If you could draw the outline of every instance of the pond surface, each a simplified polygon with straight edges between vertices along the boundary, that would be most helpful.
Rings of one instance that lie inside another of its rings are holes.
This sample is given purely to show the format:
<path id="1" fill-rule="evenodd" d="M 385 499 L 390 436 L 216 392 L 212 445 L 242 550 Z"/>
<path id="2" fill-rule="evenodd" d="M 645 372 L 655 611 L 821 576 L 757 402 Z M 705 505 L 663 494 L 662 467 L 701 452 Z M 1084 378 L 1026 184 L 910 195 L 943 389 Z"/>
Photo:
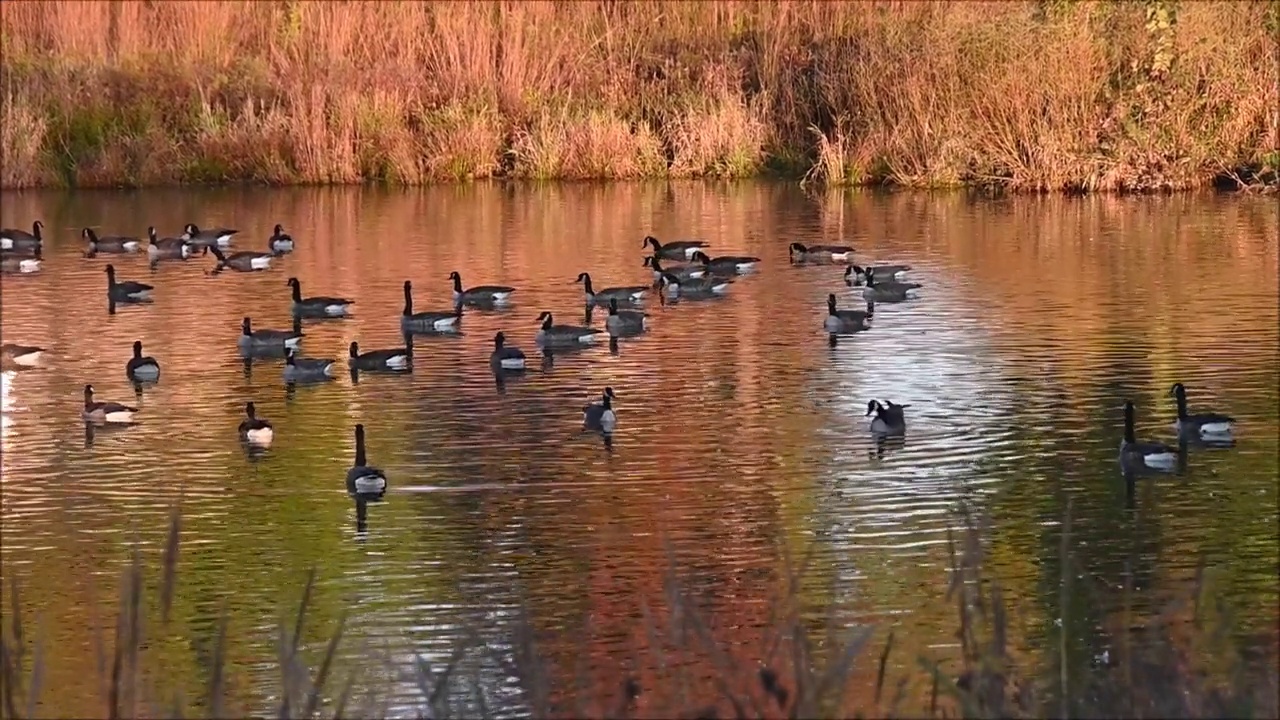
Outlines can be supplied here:
<path id="1" fill-rule="evenodd" d="M 917 657 L 955 663 L 957 618 L 946 592 L 949 530 L 962 527 L 962 506 L 987 517 L 987 566 L 1018 613 L 1009 642 L 1036 666 L 1058 654 L 1062 521 L 1071 503 L 1068 651 L 1083 665 L 1106 650 L 1102 630 L 1120 613 L 1127 567 L 1138 618 L 1190 593 L 1200 576 L 1234 613 L 1240 642 L 1275 627 L 1277 600 L 1277 223 L 1273 200 L 1239 197 L 978 199 L 960 194 L 805 194 L 792 186 L 752 183 L 444 187 L 423 189 L 204 189 L 0 194 L 4 227 L 44 220 L 47 239 L 40 273 L 2 276 L 3 341 L 47 347 L 41 368 L 3 373 L 3 572 L 20 580 L 27 635 L 44 641 L 44 716 L 102 716 L 95 629 L 110 639 L 121 575 L 136 545 L 154 592 L 171 508 L 182 507 L 182 540 L 172 621 L 161 626 L 157 601 L 146 603 L 149 664 L 186 698 L 201 697 L 220 612 L 228 613 L 227 686 L 233 706 L 266 713 L 280 689 L 275 629 L 299 601 L 309 568 L 317 571 L 305 639 L 315 665 L 341 613 L 349 613 L 339 663 L 359 693 L 390 686 L 390 713 L 408 714 L 419 690 L 406 671 L 416 651 L 439 668 L 472 632 L 492 648 L 464 662 L 512 715 L 522 712 L 513 681 L 493 658 L 516 644 L 518 615 L 539 632 L 556 688 L 585 673 L 612 693 L 626 671 L 651 684 L 656 674 L 641 606 L 660 606 L 668 564 L 675 563 L 714 621 L 712 633 L 744 662 L 755 660 L 787 557 L 812 553 L 800 593 L 815 622 L 870 623 L 876 631 L 852 692 L 870 694 L 879 646 L 895 630 L 891 671 L 928 695 Z M 641 239 L 704 238 L 716 254 L 758 255 L 761 267 L 715 302 L 647 303 L 652 329 L 642 336 L 543 359 L 533 341 L 538 313 L 549 309 L 562 324 L 585 321 L 578 272 L 589 271 L 598 286 L 649 283 Z M 276 222 L 299 243 L 266 272 L 209 274 L 213 257 L 148 266 L 145 255 L 84 257 L 79 228 L 145 237 L 148 224 L 173 237 L 186 222 L 242 229 L 234 248 L 262 250 Z M 507 310 L 466 312 L 459 337 L 417 337 L 411 376 L 345 375 L 345 349 L 397 346 L 403 280 L 414 281 L 416 309 L 447 309 L 453 269 L 467 283 L 518 287 Z M 1140 436 L 1173 442 L 1171 384 L 1186 383 L 1192 408 L 1229 412 L 1241 425 L 1232 449 L 1191 448 L 1179 474 L 1137 478 L 1130 493 L 1116 463 L 1125 397 L 1136 401 Z M 337 358 L 343 371 L 329 384 L 285 388 L 280 359 L 242 364 L 235 343 L 245 314 L 260 327 L 290 327 L 289 276 L 301 279 L 303 294 L 354 298 L 352 318 L 305 323 L 304 356 Z M 791 266 L 787 244 L 852 243 L 857 262 L 910 263 L 919 299 L 877 306 L 872 330 L 830 342 L 822 329 L 827 293 L 856 310 L 861 290 L 842 283 L 839 265 Z M 360 517 L 343 484 L 358 422 L 367 427 L 369 460 L 387 471 L 392 489 Z M 87 433 L 79 415 L 85 382 L 102 398 L 139 406 L 137 426 Z M 879 446 L 866 431 L 865 405 L 872 396 L 910 404 L 905 443 Z M 619 426 L 609 446 L 581 429 L 581 409 L 608 385 L 616 389 Z M 530 354 L 530 372 L 498 388 L 486 362 L 496 330 Z M 121 277 L 155 285 L 154 304 L 107 308 L 104 266 L 111 261 Z M 265 453 L 245 453 L 236 432 L 247 399 L 275 425 L 275 442 Z M 164 366 L 159 383 L 136 392 L 123 373 L 135 338 Z"/>

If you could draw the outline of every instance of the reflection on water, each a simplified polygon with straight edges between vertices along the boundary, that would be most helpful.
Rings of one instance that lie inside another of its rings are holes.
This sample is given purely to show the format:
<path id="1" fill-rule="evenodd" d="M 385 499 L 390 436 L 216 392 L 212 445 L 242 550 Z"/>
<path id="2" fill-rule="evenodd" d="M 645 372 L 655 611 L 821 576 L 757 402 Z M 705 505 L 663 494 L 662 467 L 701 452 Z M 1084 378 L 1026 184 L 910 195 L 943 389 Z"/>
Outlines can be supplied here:
<path id="1" fill-rule="evenodd" d="M 1217 197 L 972 200 L 960 195 L 842 195 L 813 198 L 781 185 L 472 186 L 415 190 L 242 190 L 2 195 L 6 226 L 44 219 L 48 238 L 40 274 L 3 278 L 4 340 L 48 347 L 42 368 L 3 375 L 3 561 L 58 646 L 46 656 L 46 715 L 100 713 L 93 684 L 73 682 L 94 670 L 82 629 L 106 623 L 120 570 L 136 540 L 157 565 L 171 506 L 185 511 L 175 625 L 154 646 L 187 697 L 199 696 L 221 607 L 231 615 L 230 686 L 242 707 L 261 708 L 277 686 L 274 625 L 299 597 L 308 567 L 318 570 L 307 641 L 319 644 L 344 610 L 350 613 L 344 661 L 414 697 L 413 652 L 441 667 L 467 627 L 499 651 L 513 645 L 519 607 L 535 630 L 567 630 L 543 648 L 564 685 L 588 659 L 591 676 L 615 693 L 624 670 L 651 684 L 656 671 L 635 620 L 641 603 L 658 604 L 669 548 L 710 606 L 734 619 L 715 632 L 729 647 L 757 648 L 780 565 L 779 547 L 815 549 L 806 599 L 832 605 L 838 618 L 896 626 L 899 671 L 913 671 L 917 655 L 954 656 L 953 608 L 942 599 L 947 536 L 963 500 L 992 516 L 990 564 L 1026 618 L 1011 641 L 1028 653 L 1047 647 L 1058 615 L 1057 548 L 1068 497 L 1077 559 L 1099 587 L 1116 587 L 1123 567 L 1135 568 L 1140 613 L 1187 589 L 1202 557 L 1249 633 L 1274 625 L 1276 604 L 1277 344 L 1275 210 L 1262 200 Z M 298 277 L 308 294 L 354 298 L 350 319 L 303 321 L 302 357 L 333 357 L 345 368 L 347 346 L 396 347 L 404 279 L 413 280 L 415 309 L 450 308 L 452 270 L 468 284 L 516 286 L 509 306 L 466 310 L 457 336 L 415 336 L 413 372 L 285 385 L 282 359 L 239 357 L 240 318 L 282 330 L 291 324 L 288 277 Z M 644 236 L 706 238 L 714 253 L 762 257 L 760 269 L 711 302 L 646 303 L 649 332 L 586 348 L 543 352 L 533 341 L 539 312 L 603 329 L 608 310 L 584 314 L 580 271 L 602 288 L 650 281 L 639 243 Z M 83 258 L 80 227 L 116 234 L 177 233 L 185 222 L 242 227 L 235 249 L 263 250 L 277 221 L 298 243 L 264 272 L 210 274 L 212 256 L 148 266 L 145 255 Z M 1126 481 L 1116 463 L 1125 397 L 1138 403 L 1140 436 L 1170 439 L 1175 381 L 1188 385 L 1191 406 L 1231 412 L 1243 428 L 1233 449 L 1190 448 L 1179 474 Z M 910 263 L 920 299 L 876 305 L 874 328 L 829 343 L 822 330 L 828 292 L 848 308 L 862 308 L 861 289 L 844 284 L 840 266 L 787 263 L 791 241 L 854 244 L 859 262 Z M 385 502 L 356 505 L 344 490 L 355 422 L 368 428 L 368 457 L 391 478 Z M 1095 654 L 1096 629 L 1119 607 L 1115 593 L 1092 591 L 1074 599 L 1067 630 L 1076 652 Z M 88 381 L 106 398 L 138 405 L 138 427 L 84 430 L 79 416 L 80 388 Z M 909 403 L 906 437 L 877 442 L 866 429 L 867 399 Z M 271 449 L 245 454 L 235 431 L 250 398 L 276 428 Z M 582 407 L 614 386 L 619 425 L 609 442 L 582 430 Z M 155 285 L 154 303 L 107 306 L 103 258 L 124 278 Z M 526 374 L 495 379 L 487 362 L 497 330 L 529 355 Z M 135 389 L 123 373 L 135 339 L 165 367 L 160 383 Z M 492 691 L 516 703 L 513 682 L 490 658 L 469 669 Z"/>

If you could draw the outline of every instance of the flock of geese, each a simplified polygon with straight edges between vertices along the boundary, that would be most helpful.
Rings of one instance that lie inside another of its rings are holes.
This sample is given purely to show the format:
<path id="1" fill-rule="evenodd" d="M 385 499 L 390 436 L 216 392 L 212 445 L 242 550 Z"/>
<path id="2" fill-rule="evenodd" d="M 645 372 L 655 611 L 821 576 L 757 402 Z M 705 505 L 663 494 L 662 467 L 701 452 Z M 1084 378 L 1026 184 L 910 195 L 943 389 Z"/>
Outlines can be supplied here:
<path id="1" fill-rule="evenodd" d="M 551 312 L 540 313 L 534 342 L 545 350 L 595 343 L 606 333 L 612 341 L 648 331 L 649 315 L 637 308 L 655 288 L 660 302 L 700 301 L 724 296 L 738 277 L 753 273 L 761 260 L 755 256 L 708 256 L 709 244 L 695 239 L 663 243 L 648 235 L 642 247 L 649 251 L 642 264 L 652 272 L 653 284 L 596 288 L 589 273 L 578 274 L 587 308 L 608 307 L 604 329 L 556 323 Z M 146 242 L 134 237 L 98 235 L 86 226 L 80 234 L 88 244 L 84 256 L 127 255 L 144 249 L 151 263 L 214 255 L 214 274 L 228 270 L 252 272 L 270 269 L 272 262 L 295 249 L 295 241 L 277 223 L 264 251 L 227 251 L 239 230 L 227 228 L 203 229 L 189 222 L 180 236 L 160 238 L 151 226 Z M 415 311 L 410 280 L 403 281 L 404 306 L 398 322 L 405 339 L 404 347 L 363 349 L 354 340 L 347 349 L 350 372 L 411 373 L 413 366 L 413 335 L 458 333 L 464 308 L 497 309 L 506 304 L 517 288 L 499 285 L 465 286 L 457 270 L 449 275 L 454 303 L 450 309 Z M 793 241 L 788 248 L 792 264 L 844 265 L 843 283 L 860 290 L 865 309 L 838 309 L 836 293 L 829 294 L 822 329 L 833 337 L 870 330 L 876 304 L 908 301 L 922 285 L 900 280 L 910 265 L 853 265 L 853 247 L 838 245 L 808 245 Z M 346 318 L 355 300 L 328 296 L 304 296 L 298 279 L 288 280 L 294 325 L 292 330 L 255 327 L 250 317 L 243 317 L 237 346 L 243 358 L 283 357 L 286 383 L 332 380 L 337 359 L 300 356 L 301 319 Z M 1180 382 L 1170 389 L 1178 405 L 1174 424 L 1180 443 L 1192 440 L 1218 444 L 1231 442 L 1235 419 L 1218 413 L 1188 414 L 1185 388 Z M 1136 440 L 1134 404 L 1126 400 L 1120 459 L 1126 469 L 1172 470 L 1180 452 L 1161 442 Z M 37 273 L 42 261 L 42 222 L 34 221 L 31 232 L 8 228 L 0 229 L 0 265 L 5 273 Z M 367 463 L 363 424 L 355 426 L 355 460 L 347 475 L 347 490 L 359 499 L 376 499 L 387 491 L 386 473 Z M 905 409 L 911 405 L 870 399 L 865 414 L 872 433 L 879 437 L 904 435 L 906 428 Z M 95 400 L 92 384 L 84 385 L 82 419 L 93 424 L 132 424 L 138 409 L 124 404 Z M 614 389 L 606 386 L 598 401 L 583 407 L 583 428 L 610 436 L 618 424 Z M 117 278 L 114 264 L 106 264 L 107 293 L 110 303 L 150 303 L 153 285 Z M 525 372 L 526 354 L 498 331 L 488 361 L 495 376 Z M 247 402 L 238 433 L 243 443 L 268 446 L 275 435 L 271 422 L 258 416 L 253 402 Z M 134 383 L 158 382 L 162 368 L 155 358 L 144 355 L 141 341 L 135 341 L 124 371 Z M 5 365 L 36 367 L 45 348 L 7 343 L 0 350 Z"/>

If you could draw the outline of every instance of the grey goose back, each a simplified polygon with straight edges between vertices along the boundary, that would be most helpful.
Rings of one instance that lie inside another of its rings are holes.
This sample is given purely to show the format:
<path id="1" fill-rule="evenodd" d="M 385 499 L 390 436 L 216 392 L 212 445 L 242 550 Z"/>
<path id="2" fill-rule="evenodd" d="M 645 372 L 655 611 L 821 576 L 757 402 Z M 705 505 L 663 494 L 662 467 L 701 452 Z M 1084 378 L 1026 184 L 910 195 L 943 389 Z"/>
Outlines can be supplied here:
<path id="1" fill-rule="evenodd" d="M 867 330 L 874 313 L 874 303 L 868 302 L 866 311 L 854 310 L 837 310 L 836 296 L 830 293 L 827 300 L 827 315 L 824 321 L 824 329 L 829 333 L 854 332 Z"/>
<path id="2" fill-rule="evenodd" d="M 98 253 L 119 254 L 136 252 L 141 248 L 142 242 L 137 237 L 115 236 L 105 236 L 99 237 L 92 228 L 86 227 L 82 229 L 82 238 L 87 241 L 89 246 L 86 253 L 86 257 L 95 257 Z"/>
<path id="3" fill-rule="evenodd" d="M 652 247 L 653 256 L 661 258 L 677 260 L 689 260 L 701 248 L 708 248 L 709 244 L 704 241 L 697 240 L 677 241 L 662 243 L 652 236 L 645 236 L 643 247 Z"/>
<path id="4" fill-rule="evenodd" d="M 431 311 L 414 312 L 411 280 L 405 280 L 403 284 L 404 304 L 401 317 L 401 332 L 436 333 L 451 333 L 458 332 L 463 308 L 462 303 L 457 303 L 452 312 Z"/>
<path id="5" fill-rule="evenodd" d="M 136 302 L 150 300 L 154 288 L 150 285 L 133 281 L 116 281 L 115 267 L 111 264 L 107 264 L 104 270 L 108 279 L 108 298 L 120 302 Z"/>
<path id="6" fill-rule="evenodd" d="M 864 416 L 872 416 L 870 423 L 871 432 L 878 435 L 899 435 L 905 432 L 906 426 L 904 409 L 911 405 L 898 405 L 889 400 L 882 403 L 877 400 L 873 399 L 868 402 L 867 411 Z"/>
<path id="7" fill-rule="evenodd" d="M 1124 435 L 1120 448 L 1120 460 L 1123 467 L 1131 469 L 1147 468 L 1163 471 L 1173 470 L 1177 463 L 1177 450 L 1163 443 L 1137 440 L 1135 430 L 1135 407 L 1132 401 L 1126 400 L 1124 407 Z"/>
<path id="8" fill-rule="evenodd" d="M 588 303 L 606 303 L 612 300 L 620 300 L 626 302 L 637 302 L 643 299 L 650 289 L 648 286 L 624 286 L 604 288 L 598 290 L 594 289 L 590 275 L 586 272 L 581 272 L 575 282 L 583 284 L 584 288 L 585 298 Z"/>
<path id="9" fill-rule="evenodd" d="M 28 233 L 20 229 L 6 228 L 0 229 L 0 249 L 9 250 L 32 250 L 42 245 L 42 233 L 43 225 L 42 221 L 37 220 L 32 223 L 32 232 Z"/>
<path id="10" fill-rule="evenodd" d="M 743 274 L 753 271 L 761 259 L 749 256 L 723 256 L 712 258 L 700 251 L 695 251 L 691 257 L 694 262 L 700 263 L 713 274 Z"/>
<path id="11" fill-rule="evenodd" d="M 348 364 L 353 370 L 368 371 L 384 371 L 401 372 L 411 370 L 413 353 L 411 338 L 406 335 L 406 347 L 371 350 L 360 352 L 358 343 L 354 341 L 350 342 Z"/>
<path id="12" fill-rule="evenodd" d="M 284 379 L 286 383 L 326 380 L 333 377 L 333 369 L 336 364 L 336 360 L 328 358 L 301 358 L 293 348 L 286 348 L 286 362 L 283 372 Z"/>
<path id="13" fill-rule="evenodd" d="M 27 274 L 39 271 L 43 260 L 42 255 L 42 247 L 38 245 L 28 250 L 0 250 L 0 269 L 7 273 Z"/>
<path id="14" fill-rule="evenodd" d="M 490 367 L 495 371 L 521 371 L 525 370 L 526 357 L 524 352 L 517 347 L 505 345 L 505 336 L 504 332 L 497 332 L 494 338 L 494 349 L 490 356 Z"/>
<path id="15" fill-rule="evenodd" d="M 1175 383 L 1171 388 L 1170 394 L 1176 398 L 1177 414 L 1174 425 L 1180 437 L 1210 440 L 1217 439 L 1222 440 L 1229 439 L 1234 432 L 1235 419 L 1228 415 L 1212 412 L 1189 414 L 1187 408 L 1186 389 L 1182 383 Z"/>
<path id="16" fill-rule="evenodd" d="M 601 402 L 588 404 L 583 409 L 583 425 L 585 430 L 599 431 L 607 434 L 613 432 L 616 427 L 617 421 L 616 413 L 612 407 L 612 401 L 616 396 L 612 387 L 606 387 L 603 392 Z"/>
<path id="17" fill-rule="evenodd" d="M 269 269 L 273 257 L 272 253 L 253 251 L 239 251 L 228 255 L 224 254 L 218 246 L 214 244 L 205 246 L 206 251 L 212 253 L 218 261 L 213 271 L 216 273 L 228 268 L 243 272 L 249 272 Z"/>
<path id="18" fill-rule="evenodd" d="M 134 415 L 138 412 L 137 408 L 113 402 L 99 402 L 94 400 L 94 390 L 91 384 L 85 384 L 83 393 L 84 397 L 82 416 L 85 421 L 99 423 L 127 424 L 133 422 Z"/>
<path id="19" fill-rule="evenodd" d="M 579 344 L 594 343 L 602 331 L 594 328 L 562 324 L 554 324 L 553 315 L 548 311 L 544 311 L 537 317 L 540 325 L 535 337 L 536 342 L 543 345 L 571 344 Z"/>
<path id="20" fill-rule="evenodd" d="M 274 435 L 273 428 L 270 422 L 257 416 L 254 402 L 250 401 L 245 404 L 245 419 L 238 425 L 238 433 L 241 441 L 262 446 L 268 445 L 272 442 Z"/>
<path id="21" fill-rule="evenodd" d="M 12 343 L 6 343 L 0 346 L 0 360 L 19 366 L 28 367 L 33 367 L 39 364 L 45 349 L 38 346 L 29 346 Z"/>
<path id="22" fill-rule="evenodd" d="M 301 333 L 274 329 L 252 329 L 251 318 L 247 316 L 242 319 L 242 332 L 238 339 L 238 345 L 241 350 L 247 352 L 257 351 L 262 352 L 267 352 L 271 351 L 283 353 L 290 348 L 296 349 L 302 340 Z"/>
<path id="23" fill-rule="evenodd" d="M 192 243 L 182 238 L 158 238 L 156 228 L 152 225 L 148 230 L 149 243 L 147 249 L 148 255 L 151 260 L 172 259 L 187 259 L 195 254 L 195 248 Z"/>
<path id="24" fill-rule="evenodd" d="M 652 270 L 655 283 L 659 281 L 664 273 L 668 273 L 680 281 L 701 278 L 706 274 L 705 266 L 688 264 L 676 265 L 667 265 L 662 263 L 660 258 L 653 256 L 645 256 L 644 265 Z"/>
<path id="25" fill-rule="evenodd" d="M 355 424 L 355 458 L 353 466 L 348 470 L 346 477 L 346 485 L 348 493 L 359 498 L 381 497 L 387 489 L 387 479 L 385 474 L 381 469 L 367 464 L 364 428 L 363 424 Z"/>
<path id="26" fill-rule="evenodd" d="M 455 303 L 482 304 L 490 303 L 499 304 L 506 302 L 511 294 L 515 292 L 515 288 L 507 286 L 491 285 L 485 285 L 464 289 L 462 283 L 461 277 L 458 271 L 452 271 L 449 277 L 453 285 L 453 296 Z"/>
<path id="27" fill-rule="evenodd" d="M 724 278 L 719 278 L 708 275 L 698 278 L 681 281 L 676 276 L 665 272 L 659 281 L 660 288 L 669 296 L 676 296 L 694 299 L 713 297 L 726 294 L 731 284 L 731 280 Z"/>
<path id="28" fill-rule="evenodd" d="M 195 223 L 187 223 L 184 228 L 183 239 L 198 247 L 207 246 L 229 247 L 233 237 L 239 230 L 224 228 L 214 228 L 202 230 Z"/>
<path id="29" fill-rule="evenodd" d="M 284 233 L 283 228 L 281 224 L 276 224 L 273 229 L 273 233 L 268 241 L 268 248 L 272 253 L 281 254 L 293 251 L 296 247 L 293 238 L 288 234 Z"/>
<path id="30" fill-rule="evenodd" d="M 798 242 L 792 242 L 789 246 L 789 254 L 792 262 L 802 262 L 806 261 L 817 262 L 829 261 L 834 262 L 843 262 L 849 260 L 854 250 L 852 246 L 834 245 L 811 245 L 807 246 Z"/>
<path id="31" fill-rule="evenodd" d="M 287 284 L 291 289 L 291 311 L 296 315 L 311 317 L 344 317 L 356 301 L 344 298 L 328 296 L 316 296 L 304 298 L 301 292 L 300 281 L 295 277 L 291 277 L 287 280 Z"/>
<path id="32" fill-rule="evenodd" d="M 846 268 L 843 277 L 847 284 L 855 284 L 866 281 L 868 274 L 873 274 L 877 278 L 883 280 L 895 280 L 912 269 L 912 265 L 894 264 L 863 267 L 855 264 Z"/>
<path id="33" fill-rule="evenodd" d="M 160 375 L 160 367 L 157 361 L 152 357 L 142 355 L 143 347 L 141 340 L 137 340 L 133 342 L 132 356 L 126 365 L 126 374 L 128 378 L 137 382 L 156 382 Z"/>
<path id="34" fill-rule="evenodd" d="M 637 334 L 647 330 L 647 314 L 643 312 L 634 310 L 619 310 L 618 301 L 615 297 L 609 301 L 609 313 L 605 321 L 606 328 L 612 336 L 632 334 Z"/>
<path id="35" fill-rule="evenodd" d="M 875 271 L 871 270 L 866 273 L 866 285 L 863 291 L 863 298 L 870 302 L 899 302 L 907 300 L 911 297 L 910 293 L 921 287 L 918 283 L 906 283 L 891 281 L 882 283 L 878 281 Z"/>

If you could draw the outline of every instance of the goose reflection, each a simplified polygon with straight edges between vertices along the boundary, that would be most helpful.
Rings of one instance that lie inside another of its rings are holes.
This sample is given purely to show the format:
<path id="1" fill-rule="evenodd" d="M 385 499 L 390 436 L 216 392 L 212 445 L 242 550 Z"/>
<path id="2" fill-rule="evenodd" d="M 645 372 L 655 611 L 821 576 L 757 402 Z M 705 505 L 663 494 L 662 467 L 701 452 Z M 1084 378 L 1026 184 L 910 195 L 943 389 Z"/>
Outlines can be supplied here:
<path id="1" fill-rule="evenodd" d="M 367 508 L 368 504 L 367 500 L 358 497 L 355 499 L 356 517 L 356 532 L 358 536 L 363 536 L 367 534 L 368 530 L 368 524 L 367 520 L 368 516 Z M 358 539 L 365 539 L 361 537 Z"/>
<path id="2" fill-rule="evenodd" d="M 868 458 L 878 461 L 882 461 L 886 456 L 899 451 L 905 446 L 905 435 L 890 435 L 874 434 L 873 449 L 868 451 Z"/>

